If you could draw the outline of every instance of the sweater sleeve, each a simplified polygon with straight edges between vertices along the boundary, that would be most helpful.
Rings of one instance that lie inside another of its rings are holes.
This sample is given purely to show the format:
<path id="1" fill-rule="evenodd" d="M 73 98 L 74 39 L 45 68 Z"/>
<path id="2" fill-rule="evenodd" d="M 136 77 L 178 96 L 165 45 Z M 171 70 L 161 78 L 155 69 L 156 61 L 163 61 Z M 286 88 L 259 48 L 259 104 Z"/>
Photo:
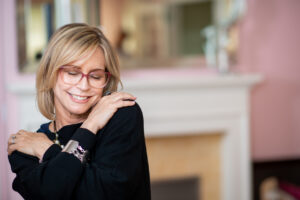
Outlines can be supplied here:
<path id="1" fill-rule="evenodd" d="M 45 200 L 56 199 L 71 199 L 71 196 L 81 174 L 83 169 L 82 163 L 74 156 L 68 153 L 63 152 L 59 151 L 60 148 L 53 144 L 48 150 L 46 154 L 46 160 L 39 164 L 38 158 L 30 160 L 24 156 L 24 154 L 17 152 L 12 154 L 9 158 L 12 169 L 17 175 L 17 176 L 13 183 L 13 188 L 17 191 L 26 199 L 41 199 Z M 81 132 L 86 132 L 86 130 L 78 128 L 74 134 L 84 134 Z"/>
<path id="2" fill-rule="evenodd" d="M 111 199 L 129 199 L 133 192 L 140 182 L 141 176 L 139 176 L 143 167 L 142 154 L 144 145 L 143 124 L 142 113 L 137 105 L 132 107 L 121 108 L 115 114 L 103 130 L 99 131 L 104 135 L 97 137 L 87 129 L 79 128 L 74 134 L 71 139 L 78 141 L 82 147 L 89 150 L 93 148 L 96 149 L 91 156 L 91 162 L 84 165 L 73 155 L 65 152 L 61 152 L 55 145 L 51 146 L 45 155 L 41 164 L 26 165 L 12 170 L 17 174 L 18 180 L 22 186 L 30 195 L 32 199 L 75 199 Z"/>
<path id="3" fill-rule="evenodd" d="M 91 159 L 95 161 L 87 165 L 83 172 L 82 178 L 76 189 L 76 197 L 79 199 L 106 199 L 113 200 L 134 199 L 139 186 L 148 184 L 149 179 L 145 178 L 145 170 L 148 170 L 147 158 L 145 158 L 146 152 L 145 146 L 142 114 L 138 106 L 123 108 L 113 117 L 103 133 L 101 143 L 97 148 L 95 155 L 92 155 Z"/>

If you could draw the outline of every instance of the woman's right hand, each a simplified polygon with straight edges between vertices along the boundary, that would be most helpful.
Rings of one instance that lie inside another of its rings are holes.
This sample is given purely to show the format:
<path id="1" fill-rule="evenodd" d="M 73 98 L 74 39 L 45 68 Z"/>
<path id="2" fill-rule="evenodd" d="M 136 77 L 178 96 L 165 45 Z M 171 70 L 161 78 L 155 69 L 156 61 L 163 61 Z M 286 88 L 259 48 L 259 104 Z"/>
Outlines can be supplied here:
<path id="1" fill-rule="evenodd" d="M 88 117 L 83 123 L 80 128 L 85 128 L 89 130 L 95 134 L 106 125 L 106 124 L 118 109 L 122 107 L 133 106 L 135 103 L 136 97 L 128 93 L 122 92 L 115 92 L 111 94 L 106 96 L 103 96 L 99 101 L 92 109 L 92 110 L 88 116 Z"/>

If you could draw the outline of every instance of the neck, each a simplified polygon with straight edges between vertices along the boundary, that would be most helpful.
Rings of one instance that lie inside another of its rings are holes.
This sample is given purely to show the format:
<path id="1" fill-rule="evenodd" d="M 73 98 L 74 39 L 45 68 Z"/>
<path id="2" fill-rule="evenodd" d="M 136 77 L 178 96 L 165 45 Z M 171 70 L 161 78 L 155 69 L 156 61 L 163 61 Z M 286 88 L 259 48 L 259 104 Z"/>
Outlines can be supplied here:
<path id="1" fill-rule="evenodd" d="M 67 119 L 61 118 L 57 116 L 56 115 L 55 123 L 56 127 L 57 128 L 53 127 L 54 131 L 56 128 L 56 131 L 60 130 L 63 127 L 67 125 L 76 124 L 84 121 L 84 119 Z"/>
<path id="2" fill-rule="evenodd" d="M 86 120 L 88 114 L 80 115 L 76 115 L 69 113 L 60 112 L 59 110 L 56 110 L 56 120 L 55 118 L 56 124 L 56 129 L 57 131 L 61 129 L 63 127 L 67 125 L 80 123 L 81 122 L 85 121 L 85 118 Z M 55 130 L 54 126 L 53 129 Z"/>

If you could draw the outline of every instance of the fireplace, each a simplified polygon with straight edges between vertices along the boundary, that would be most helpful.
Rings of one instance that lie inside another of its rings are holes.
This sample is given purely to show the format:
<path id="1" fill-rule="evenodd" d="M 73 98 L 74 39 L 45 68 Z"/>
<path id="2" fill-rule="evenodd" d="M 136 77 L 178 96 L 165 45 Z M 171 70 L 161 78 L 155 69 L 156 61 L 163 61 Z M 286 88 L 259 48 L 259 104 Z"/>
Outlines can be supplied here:
<path id="1" fill-rule="evenodd" d="M 168 72 L 168 78 L 160 76 L 151 76 L 137 77 L 134 79 L 125 79 L 123 83 L 126 90 L 134 94 L 138 97 L 138 102 L 143 109 L 145 125 L 145 133 L 148 140 L 155 139 L 170 139 L 173 137 L 180 137 L 179 141 L 191 136 L 211 136 L 217 134 L 219 137 L 219 163 L 217 167 L 219 171 L 214 173 L 219 173 L 219 178 L 211 178 L 208 180 L 217 180 L 213 186 L 209 185 L 203 178 L 204 175 L 210 176 L 210 172 L 203 172 L 200 178 L 201 182 L 201 191 L 200 198 L 207 200 L 251 200 L 251 167 L 249 138 L 250 134 L 249 126 L 250 120 L 250 106 L 249 102 L 250 98 L 250 90 L 253 85 L 261 81 L 261 76 L 257 75 L 236 75 L 232 74 L 220 75 L 215 74 L 211 75 L 201 76 L 201 70 L 195 70 L 188 76 L 180 76 L 176 73 Z M 156 180 L 156 175 L 152 171 L 154 162 L 150 157 L 150 176 L 152 180 Z M 165 170 L 161 177 L 167 176 L 170 171 Z M 201 155 L 195 155 L 194 160 L 201 160 Z M 151 148 L 148 148 L 149 152 L 151 158 Z M 192 170 L 187 170 L 190 174 Z M 211 194 L 211 198 L 207 198 Z"/>
<path id="2" fill-rule="evenodd" d="M 187 184 L 183 187 L 190 187 L 191 197 L 188 198 L 199 200 L 205 199 L 210 200 L 216 200 L 221 199 L 221 186 L 220 182 L 221 178 L 220 163 L 220 146 L 222 138 L 222 135 L 217 133 L 197 134 L 184 134 L 183 132 L 182 136 L 151 137 L 146 139 L 150 172 L 152 185 L 155 190 L 154 195 L 161 194 L 168 196 L 168 190 L 173 186 L 174 191 L 181 194 L 177 194 L 178 198 L 184 195 L 184 190 L 188 191 L 188 189 L 181 190 L 176 188 L 176 186 Z M 171 187 L 165 187 L 168 183 Z M 186 197 L 182 200 L 188 200 Z M 168 200 L 169 198 L 163 199 Z"/>

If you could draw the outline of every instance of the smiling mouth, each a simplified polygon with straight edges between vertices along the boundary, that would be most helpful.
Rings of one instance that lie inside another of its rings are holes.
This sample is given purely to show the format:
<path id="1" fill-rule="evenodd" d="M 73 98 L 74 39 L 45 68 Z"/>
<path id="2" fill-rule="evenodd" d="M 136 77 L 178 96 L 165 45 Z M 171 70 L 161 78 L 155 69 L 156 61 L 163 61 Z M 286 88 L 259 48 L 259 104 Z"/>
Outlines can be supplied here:
<path id="1" fill-rule="evenodd" d="M 89 96 L 81 96 L 69 93 L 70 96 L 74 99 L 80 101 L 84 101 L 88 99 L 89 98 L 91 97 Z"/>
<path id="2" fill-rule="evenodd" d="M 74 98 L 78 100 L 84 100 L 88 98 L 89 97 L 79 96 L 71 94 L 73 98 Z"/>

